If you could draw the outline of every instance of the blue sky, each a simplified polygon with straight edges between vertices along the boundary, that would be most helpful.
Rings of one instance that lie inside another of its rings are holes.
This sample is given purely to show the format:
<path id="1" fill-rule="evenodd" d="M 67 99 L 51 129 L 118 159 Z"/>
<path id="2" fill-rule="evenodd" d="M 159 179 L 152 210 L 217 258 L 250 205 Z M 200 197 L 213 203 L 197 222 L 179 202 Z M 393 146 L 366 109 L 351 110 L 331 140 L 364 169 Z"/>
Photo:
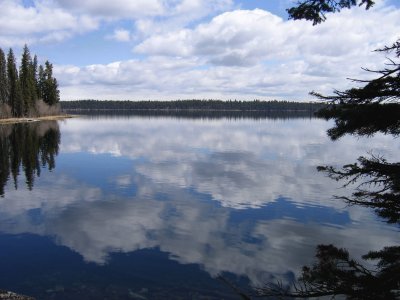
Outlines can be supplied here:
<path id="1" fill-rule="evenodd" d="M 329 93 L 334 89 L 344 89 L 351 85 L 345 78 L 369 77 L 360 67 L 380 68 L 385 58 L 372 50 L 399 39 L 400 17 L 400 5 L 398 0 L 378 0 L 374 8 L 369 11 L 359 8 L 328 16 L 328 21 L 316 27 L 308 22 L 287 20 L 286 9 L 293 4 L 293 0 L 207 0 L 112 0 L 0 0 L 0 47 L 6 50 L 10 46 L 19 54 L 25 42 L 41 61 L 48 59 L 55 65 L 55 73 L 60 84 L 62 100 L 91 98 L 98 99 L 186 99 L 191 98 L 308 100 L 310 90 Z"/>

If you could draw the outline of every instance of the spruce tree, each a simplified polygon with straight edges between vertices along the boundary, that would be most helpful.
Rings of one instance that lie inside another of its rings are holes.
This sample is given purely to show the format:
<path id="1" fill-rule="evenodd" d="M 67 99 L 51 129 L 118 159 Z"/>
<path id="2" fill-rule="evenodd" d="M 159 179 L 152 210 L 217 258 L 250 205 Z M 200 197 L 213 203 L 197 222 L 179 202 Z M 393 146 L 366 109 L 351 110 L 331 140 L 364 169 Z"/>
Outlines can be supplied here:
<path id="1" fill-rule="evenodd" d="M 10 48 L 7 59 L 7 68 L 9 87 L 9 96 L 8 103 L 11 108 L 13 116 L 17 117 L 21 117 L 24 113 L 22 96 L 20 84 L 17 68 L 16 69 L 15 57 L 12 49 Z"/>
<path id="2" fill-rule="evenodd" d="M 31 66 L 33 79 L 34 85 L 33 90 L 34 88 L 33 99 L 35 103 L 37 101 L 39 97 L 38 82 L 38 60 L 36 55 L 34 55 L 34 58 Z"/>
<path id="3" fill-rule="evenodd" d="M 42 65 L 39 66 L 37 85 L 37 89 L 38 99 L 39 99 L 44 101 L 44 97 L 45 91 L 44 93 L 45 85 L 45 74 L 44 69 Z"/>
<path id="4" fill-rule="evenodd" d="M 24 104 L 25 112 L 26 113 L 32 112 L 34 109 L 36 98 L 37 98 L 36 93 L 36 89 L 34 69 L 34 64 L 31 58 L 30 52 L 26 44 L 24 47 L 21 61 L 20 72 L 21 91 Z"/>
<path id="5" fill-rule="evenodd" d="M 8 88 L 7 69 L 6 64 L 7 64 L 5 55 L 2 49 L 0 47 L 0 104 L 7 103 L 8 101 Z"/>
<path id="6" fill-rule="evenodd" d="M 53 65 L 48 61 L 46 61 L 44 70 L 40 76 L 39 81 L 41 82 L 42 88 L 42 97 L 44 102 L 49 105 L 53 105 L 59 102 L 59 93 L 57 80 L 53 77 Z M 40 70 L 39 73 L 41 72 Z"/>

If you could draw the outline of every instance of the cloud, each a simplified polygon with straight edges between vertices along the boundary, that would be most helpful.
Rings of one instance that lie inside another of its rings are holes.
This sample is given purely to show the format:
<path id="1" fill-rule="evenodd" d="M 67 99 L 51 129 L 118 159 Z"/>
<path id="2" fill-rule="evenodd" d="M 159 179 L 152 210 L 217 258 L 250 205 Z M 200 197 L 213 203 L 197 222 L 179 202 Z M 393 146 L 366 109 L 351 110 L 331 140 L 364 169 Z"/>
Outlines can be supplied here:
<path id="1" fill-rule="evenodd" d="M 163 35 L 158 35 L 151 37 L 135 47 L 135 51 L 142 54 L 153 55 L 190 56 L 202 56 L 207 57 L 209 62 L 225 65 L 251 65 L 255 63 L 252 59 L 260 60 L 269 56 L 273 58 L 283 54 L 282 46 L 289 37 L 281 31 L 284 23 L 282 19 L 268 12 L 257 9 L 252 11 L 239 10 L 222 14 L 216 17 L 209 23 L 199 25 L 196 29 L 192 30 L 185 29 Z M 166 45 L 178 45 L 178 47 L 166 47 Z"/>
<path id="2" fill-rule="evenodd" d="M 139 16 L 150 15 L 158 15 L 162 14 L 164 10 L 163 1 L 157 0 L 137 0 L 133 1 L 117 0 L 110 1 L 104 0 L 87 0 L 83 1 L 77 0 L 56 0 L 54 1 L 64 8 L 69 10 L 87 14 L 105 17 L 128 18 L 135 18 Z"/>
<path id="3" fill-rule="evenodd" d="M 140 59 L 118 62 L 119 72 L 113 72 L 114 65 L 95 66 L 92 70 L 93 74 L 87 74 L 87 67 L 81 68 L 76 74 L 76 81 L 81 82 L 83 94 L 79 95 L 79 85 L 71 86 L 69 81 L 64 79 L 63 71 L 58 73 L 62 87 L 62 99 L 83 98 L 87 97 L 105 99 L 133 99 L 216 98 L 231 99 L 235 98 L 248 99 L 260 98 L 267 99 L 291 99 L 302 100 L 309 99 L 308 93 L 314 89 L 322 93 L 330 93 L 335 89 L 344 89 L 354 85 L 345 78 L 367 78 L 372 76 L 361 70 L 361 66 L 376 69 L 382 66 L 385 59 L 383 55 L 372 50 L 394 41 L 398 36 L 398 29 L 400 25 L 400 10 L 382 5 L 368 11 L 358 8 L 345 10 L 341 14 L 331 15 L 325 23 L 315 26 L 305 21 L 285 21 L 279 17 L 263 10 L 236 10 L 223 13 L 192 28 L 187 27 L 176 29 L 167 27 L 160 31 L 154 30 L 134 47 L 134 53 L 141 55 Z M 122 88 L 117 90 L 101 81 L 93 81 L 87 86 L 87 77 L 100 77 L 95 71 L 110 68 L 110 74 L 115 74 L 111 81 Z M 124 76 L 120 76 L 122 69 Z"/>
<path id="4" fill-rule="evenodd" d="M 120 42 L 129 42 L 131 39 L 131 34 L 129 30 L 123 29 L 115 29 L 113 34 L 107 37 L 110 39 Z"/>
<path id="5" fill-rule="evenodd" d="M 0 0 L 0 7 L 1 12 L 0 19 L 0 44 L 3 46 L 9 46 L 20 45 L 28 42 L 32 44 L 40 41 L 45 42 L 49 42 L 60 41 L 73 35 L 97 29 L 99 24 L 97 20 L 87 15 L 80 15 L 76 16 L 62 9 L 49 5 L 45 2 L 37 2 L 35 6 L 25 7 L 21 1 Z"/>
<path id="6" fill-rule="evenodd" d="M 76 35 L 99 29 L 104 24 L 112 25 L 122 20 L 137 24 L 136 28 L 135 37 L 144 36 L 149 34 L 148 30 L 153 33 L 156 28 L 167 30 L 188 24 L 209 15 L 231 7 L 231 0 L 217 1 L 182 0 L 178 1 L 172 0 L 149 0 L 127 1 L 122 0 L 104 1 L 90 0 L 86 1 L 70 0 L 33 0 L 29 6 L 22 0 L 0 0 L 0 9 L 2 13 L 0 17 L 0 45 L 5 46 L 20 46 L 25 43 L 33 44 L 38 43 L 61 42 Z M 127 33 L 117 28 L 114 33 L 114 37 L 119 41 L 129 41 Z"/>
<path id="7" fill-rule="evenodd" d="M 253 10 L 238 10 L 224 13 L 214 18 L 208 23 L 201 24 L 194 29 L 183 29 L 165 34 L 155 35 L 145 40 L 134 48 L 135 52 L 148 55 L 193 56 L 205 58 L 206 62 L 216 65 L 239 66 L 249 66 L 271 59 L 278 61 L 283 58 L 288 62 L 299 60 L 307 64 L 316 63 L 315 59 L 328 64 L 342 64 L 346 61 L 363 61 L 357 58 L 361 55 L 364 60 L 372 56 L 370 52 L 385 43 L 392 41 L 397 33 L 396 29 L 400 24 L 399 18 L 400 14 L 399 10 L 390 11 L 386 8 L 366 12 L 362 8 L 351 10 L 347 10 L 340 14 L 330 16 L 327 22 L 317 26 L 313 26 L 307 21 L 286 21 L 268 12 L 259 9 Z M 386 19 L 382 26 L 382 17 Z M 179 47 L 167 47 L 172 44 Z"/>
<path id="8" fill-rule="evenodd" d="M 234 7 L 234 0 L 211 0 L 207 1 L 195 0 L 183 0 L 177 1 L 171 0 L 173 1 L 164 1 L 165 8 L 162 18 L 156 18 L 142 17 L 135 20 L 136 35 L 143 38 L 155 35 L 155 34 L 168 33 L 174 30 L 181 29 L 196 24 L 204 19 L 208 19 L 214 16 L 218 13 L 224 12 L 230 10 Z"/>
<path id="9" fill-rule="evenodd" d="M 178 98 L 267 99 L 282 99 L 309 100 L 309 92 L 313 90 L 326 94 L 335 89 L 344 89 L 354 85 L 345 78 L 366 78 L 372 75 L 361 72 L 361 66 L 379 70 L 384 61 L 384 56 L 371 51 L 394 41 L 398 36 L 400 13 L 399 8 L 388 6 L 384 0 L 367 12 L 362 7 L 344 11 L 330 16 L 326 22 L 318 26 L 313 26 L 307 21 L 287 21 L 265 10 L 240 10 L 232 0 L 217 1 L 183 0 L 160 0 L 123 2 L 118 1 L 90 1 L 38 0 L 28 7 L 22 1 L 0 0 L 0 44 L 5 47 L 26 44 L 61 43 L 72 39 L 77 35 L 81 35 L 98 30 L 101 36 L 108 37 L 102 42 L 111 43 L 115 40 L 128 43 L 117 47 L 133 47 L 132 58 L 122 60 L 118 57 L 102 64 L 74 66 L 66 66 L 54 60 L 56 75 L 61 87 L 61 96 L 63 100 L 88 98 L 111 99 L 174 99 Z"/>

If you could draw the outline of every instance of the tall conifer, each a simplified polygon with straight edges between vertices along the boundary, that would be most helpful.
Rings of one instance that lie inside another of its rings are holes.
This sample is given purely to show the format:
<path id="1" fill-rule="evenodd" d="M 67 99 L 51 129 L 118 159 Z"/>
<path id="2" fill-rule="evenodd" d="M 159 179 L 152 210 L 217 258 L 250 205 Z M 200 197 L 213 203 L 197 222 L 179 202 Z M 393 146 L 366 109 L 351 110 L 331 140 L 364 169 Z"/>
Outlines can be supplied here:
<path id="1" fill-rule="evenodd" d="M 45 67 L 42 75 L 40 76 L 39 81 L 41 82 L 42 86 L 42 93 L 43 101 L 49 105 L 53 105 L 59 102 L 59 93 L 57 80 L 53 77 L 53 65 L 48 61 L 45 62 Z"/>
<path id="2" fill-rule="evenodd" d="M 20 117 L 24 114 L 22 94 L 17 70 L 15 61 L 15 57 L 12 49 L 10 48 L 7 59 L 7 68 L 9 87 L 9 96 L 8 103 L 11 107 L 12 113 L 15 117 Z"/>
<path id="3" fill-rule="evenodd" d="M 22 96 L 24 104 L 25 113 L 31 112 L 34 108 L 36 99 L 37 98 L 36 93 L 36 89 L 34 69 L 34 64 L 31 58 L 30 52 L 26 44 L 23 51 L 21 62 L 20 71 L 20 79 Z"/>
<path id="4" fill-rule="evenodd" d="M 6 68 L 7 63 L 6 59 L 5 54 L 1 48 L 0 49 L 0 103 L 7 103 L 8 101 L 9 92 L 7 74 L 7 66 Z"/>
<path id="5" fill-rule="evenodd" d="M 35 92 L 33 93 L 34 95 L 34 99 L 35 103 L 37 101 L 39 97 L 38 84 L 38 60 L 36 55 L 34 55 L 34 57 L 33 62 L 31 66 L 32 70 L 32 74 L 34 83 L 34 88 Z"/>
<path id="6" fill-rule="evenodd" d="M 38 72 L 37 89 L 38 98 L 44 101 L 44 97 L 45 91 L 44 93 L 45 79 L 45 74 L 44 69 L 42 65 L 40 65 L 39 68 Z"/>

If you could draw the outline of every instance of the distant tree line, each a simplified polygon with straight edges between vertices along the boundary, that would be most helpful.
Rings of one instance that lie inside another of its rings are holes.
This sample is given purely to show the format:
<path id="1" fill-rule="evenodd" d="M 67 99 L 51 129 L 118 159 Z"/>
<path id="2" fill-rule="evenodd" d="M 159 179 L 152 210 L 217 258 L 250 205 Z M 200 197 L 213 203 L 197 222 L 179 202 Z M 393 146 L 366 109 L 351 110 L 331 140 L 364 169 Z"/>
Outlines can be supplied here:
<path id="1" fill-rule="evenodd" d="M 101 100 L 77 100 L 75 101 L 65 101 L 61 102 L 62 109 L 67 111 L 70 110 L 187 110 L 232 111 L 309 111 L 314 112 L 324 107 L 324 104 L 320 103 L 303 102 L 281 101 L 274 100 L 272 101 L 262 101 L 258 100 L 248 101 L 231 100 L 227 101 L 217 100 L 185 100 L 163 101 L 123 101 Z"/>
<path id="2" fill-rule="evenodd" d="M 10 47 L 7 57 L 0 47 L 0 118 L 15 117 L 28 117 L 52 114 L 59 112 L 59 101 L 60 99 L 57 80 L 53 76 L 53 65 L 47 60 L 44 65 L 38 65 L 38 60 L 36 54 L 32 60 L 28 46 L 25 44 L 20 65 L 18 70 L 13 50 Z"/>
<path id="3" fill-rule="evenodd" d="M 101 119 L 108 118 L 124 118 L 128 119 L 132 117 L 147 118 L 145 119 L 156 117 L 164 117 L 178 119 L 200 119 L 204 120 L 225 119 L 235 120 L 248 119 L 258 120 L 262 119 L 285 120 L 296 118 L 301 119 L 305 119 L 316 118 L 315 112 L 311 111 L 285 110 L 259 110 L 255 111 L 243 110 L 165 110 L 152 110 L 148 109 L 132 110 L 127 109 L 121 110 L 109 110 L 105 109 L 95 110 L 76 110 L 72 109 L 65 111 L 75 114 L 83 114 L 86 116 L 91 116 L 92 119 L 101 118 Z"/>

